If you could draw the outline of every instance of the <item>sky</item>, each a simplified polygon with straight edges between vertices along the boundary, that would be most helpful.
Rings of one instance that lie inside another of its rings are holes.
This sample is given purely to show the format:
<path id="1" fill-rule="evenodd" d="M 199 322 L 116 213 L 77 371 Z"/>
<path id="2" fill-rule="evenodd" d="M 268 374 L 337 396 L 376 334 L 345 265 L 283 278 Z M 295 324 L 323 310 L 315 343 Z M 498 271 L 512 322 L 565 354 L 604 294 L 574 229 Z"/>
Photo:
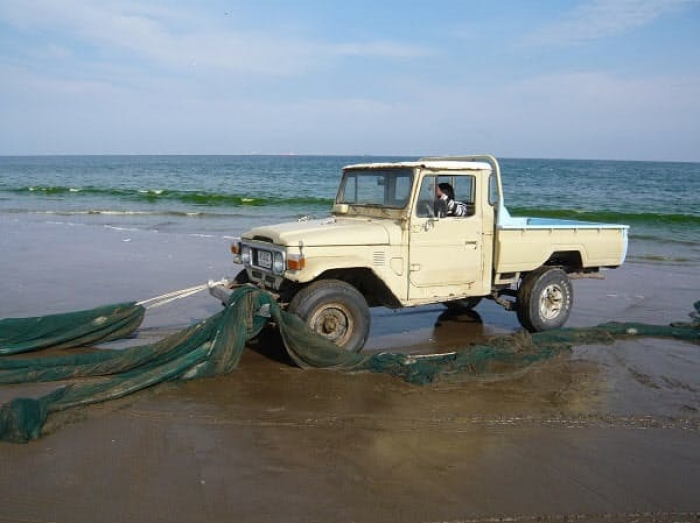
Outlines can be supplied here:
<path id="1" fill-rule="evenodd" d="M 501 157 L 686 161 L 700 162 L 700 0 L 425 0 L 324 0 L 137 0 L 0 0 L 0 155 L 105 154 L 266 154 L 383 155 L 494 154 Z"/>

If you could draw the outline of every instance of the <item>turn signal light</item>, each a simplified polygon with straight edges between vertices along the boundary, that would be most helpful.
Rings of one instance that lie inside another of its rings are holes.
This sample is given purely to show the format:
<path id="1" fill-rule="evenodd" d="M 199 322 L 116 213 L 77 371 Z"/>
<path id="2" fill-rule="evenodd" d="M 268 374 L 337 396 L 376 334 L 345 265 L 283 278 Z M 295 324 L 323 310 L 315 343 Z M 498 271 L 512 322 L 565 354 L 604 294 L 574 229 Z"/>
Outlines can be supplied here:
<path id="1" fill-rule="evenodd" d="M 288 270 L 302 270 L 305 266 L 305 256 L 299 256 L 289 255 L 287 259 L 287 266 Z"/>

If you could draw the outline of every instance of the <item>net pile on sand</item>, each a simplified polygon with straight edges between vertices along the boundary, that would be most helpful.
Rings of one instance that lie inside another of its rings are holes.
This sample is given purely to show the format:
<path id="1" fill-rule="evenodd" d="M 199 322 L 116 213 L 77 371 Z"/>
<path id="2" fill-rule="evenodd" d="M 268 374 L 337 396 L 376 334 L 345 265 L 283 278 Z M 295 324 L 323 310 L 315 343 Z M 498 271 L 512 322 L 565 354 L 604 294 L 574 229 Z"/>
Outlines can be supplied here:
<path id="1" fill-rule="evenodd" d="M 124 349 L 102 349 L 66 355 L 28 357 L 26 353 L 51 348 L 67 348 L 91 346 L 131 334 L 141 323 L 145 309 L 137 303 L 116 304 L 90 310 L 42 317 L 0 320 L 0 384 L 9 384 L 69 380 L 67 384 L 39 398 L 16 398 L 0 407 L 0 441 L 25 442 L 40 437 L 43 425 L 51 413 L 77 406 L 119 398 L 164 381 L 208 377 L 231 373 L 237 366 L 247 341 L 257 336 L 268 322 L 274 322 L 278 327 L 289 356 L 299 367 L 352 371 L 368 371 L 390 374 L 414 384 L 426 384 L 446 375 L 478 376 L 521 369 L 537 361 L 549 358 L 576 345 L 612 342 L 616 339 L 633 336 L 668 337 L 697 342 L 700 338 L 700 300 L 694 304 L 693 321 L 666 326 L 631 323 L 610 323 L 583 329 L 563 329 L 535 334 L 521 333 L 498 337 L 453 353 L 425 357 L 386 352 L 367 354 L 347 352 L 311 330 L 296 316 L 281 309 L 270 295 L 252 286 L 244 286 L 233 292 L 222 311 L 158 342 Z"/>

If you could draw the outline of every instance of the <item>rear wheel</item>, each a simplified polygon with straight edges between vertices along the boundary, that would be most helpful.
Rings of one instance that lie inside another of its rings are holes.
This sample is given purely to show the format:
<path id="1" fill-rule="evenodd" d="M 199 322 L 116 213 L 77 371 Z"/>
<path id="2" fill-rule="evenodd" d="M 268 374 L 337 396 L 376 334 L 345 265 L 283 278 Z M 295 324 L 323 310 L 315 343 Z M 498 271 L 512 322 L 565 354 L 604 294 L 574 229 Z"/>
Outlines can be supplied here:
<path id="1" fill-rule="evenodd" d="M 300 316 L 311 329 L 329 339 L 339 346 L 351 352 L 359 352 L 364 346 L 369 334 L 370 326 L 370 314 L 366 299 L 352 286 L 344 281 L 328 279 L 315 282 L 301 289 L 292 299 L 288 307 L 288 311 Z"/>
<path id="2" fill-rule="evenodd" d="M 556 268 L 543 268 L 528 274 L 524 278 L 517 295 L 517 314 L 520 324 L 530 332 L 537 332 L 559 328 L 563 326 L 569 317 L 573 301 L 573 288 L 567 275 L 563 270 Z"/>

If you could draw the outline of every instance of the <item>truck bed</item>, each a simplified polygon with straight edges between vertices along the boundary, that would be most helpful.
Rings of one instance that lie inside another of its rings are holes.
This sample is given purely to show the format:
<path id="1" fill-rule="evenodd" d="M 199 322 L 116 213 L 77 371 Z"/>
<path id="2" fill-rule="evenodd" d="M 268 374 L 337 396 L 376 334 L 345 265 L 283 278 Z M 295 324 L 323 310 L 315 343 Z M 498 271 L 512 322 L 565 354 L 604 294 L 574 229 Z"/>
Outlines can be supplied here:
<path id="1" fill-rule="evenodd" d="M 554 255 L 568 259 L 580 257 L 581 267 L 585 269 L 608 267 L 616 267 L 622 264 L 626 256 L 628 244 L 628 226 L 622 225 L 570 220 L 527 217 L 511 217 L 507 211 L 499 211 L 499 217 L 495 233 L 494 266 L 496 274 L 524 272 L 533 270 L 541 266 Z"/>

